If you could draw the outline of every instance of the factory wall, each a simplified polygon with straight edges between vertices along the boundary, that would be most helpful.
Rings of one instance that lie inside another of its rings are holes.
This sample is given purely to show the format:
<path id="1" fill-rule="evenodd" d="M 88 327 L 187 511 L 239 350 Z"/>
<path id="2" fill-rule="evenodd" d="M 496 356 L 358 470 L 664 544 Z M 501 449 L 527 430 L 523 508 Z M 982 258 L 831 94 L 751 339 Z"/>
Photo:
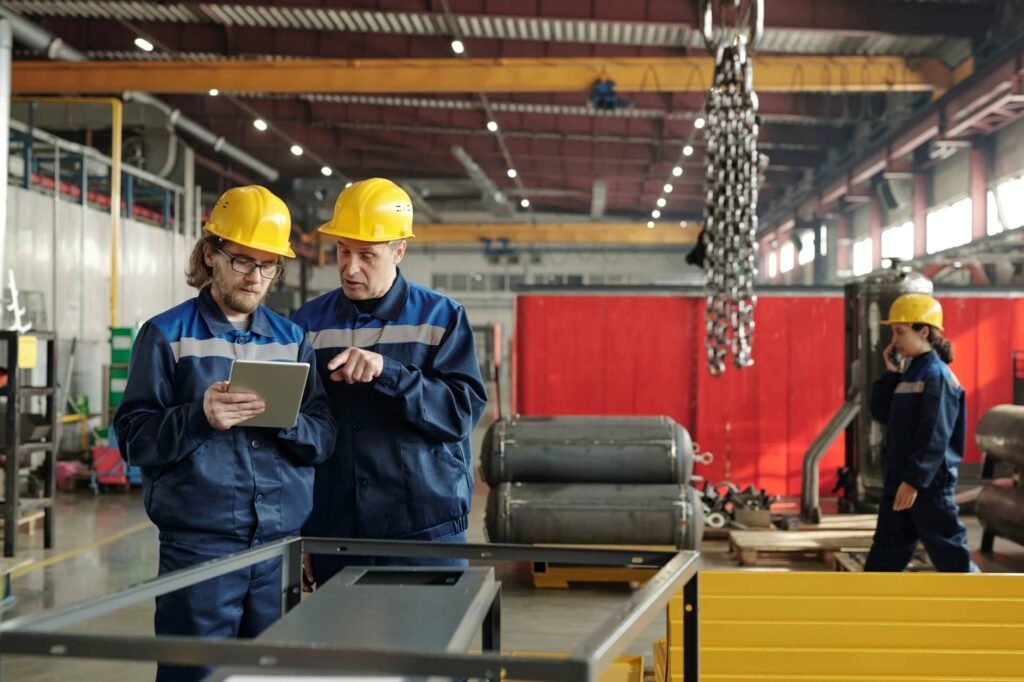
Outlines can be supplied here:
<path id="1" fill-rule="evenodd" d="M 9 185 L 3 290 L 5 302 L 9 302 L 9 271 L 13 271 L 23 307 L 27 307 L 37 329 L 56 330 L 61 343 L 61 381 L 66 370 L 71 339 L 78 338 L 70 392 L 90 395 L 90 408 L 97 412 L 103 398 L 103 365 L 109 361 L 110 293 L 110 213 L 91 208 L 83 209 L 82 205 L 62 200 L 56 203 L 52 195 Z M 186 284 L 183 273 L 192 244 L 191 238 L 129 219 L 121 220 L 118 326 L 137 326 L 152 316 L 195 294 Z M 1 324 L 9 328 L 13 318 L 4 305 Z"/>
<path id="2" fill-rule="evenodd" d="M 689 429 L 701 450 L 715 454 L 711 466 L 698 465 L 697 473 L 715 482 L 727 479 L 741 485 L 754 484 L 775 494 L 799 495 L 802 458 L 808 446 L 842 403 L 844 392 L 843 300 L 837 296 L 759 296 L 753 367 L 740 372 L 731 366 L 722 378 L 711 378 L 704 363 L 704 303 L 701 297 L 677 295 L 622 295 L 525 295 L 518 297 L 515 366 L 515 411 L 529 415 L 669 415 Z M 940 297 L 946 311 L 948 334 L 958 353 L 952 368 L 968 393 L 968 462 L 980 461 L 974 441 L 974 425 L 987 408 L 1012 401 L 1012 350 L 1024 349 L 1024 299 Z M 838 468 L 844 464 L 844 443 L 839 438 L 822 461 L 821 494 L 830 495 Z"/>

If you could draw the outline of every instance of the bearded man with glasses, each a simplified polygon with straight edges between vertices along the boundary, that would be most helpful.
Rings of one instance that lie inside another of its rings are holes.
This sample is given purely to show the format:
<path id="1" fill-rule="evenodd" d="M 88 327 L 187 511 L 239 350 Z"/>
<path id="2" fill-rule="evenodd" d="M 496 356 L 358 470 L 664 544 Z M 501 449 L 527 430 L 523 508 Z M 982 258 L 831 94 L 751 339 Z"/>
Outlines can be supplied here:
<path id="1" fill-rule="evenodd" d="M 260 305 L 273 282 L 284 274 L 283 259 L 296 256 L 289 245 L 290 215 L 283 201 L 261 186 L 231 188 L 219 199 L 192 254 L 187 283 L 201 290 L 197 296 L 145 322 L 134 344 L 126 390 L 113 424 L 125 460 L 142 468 L 146 511 L 160 531 L 159 574 L 178 570 L 297 533 L 311 512 L 314 468 L 334 451 L 335 427 L 319 374 L 310 370 L 297 423 L 291 428 L 246 427 L 244 422 L 266 409 L 259 395 L 227 392 L 227 380 L 233 359 L 306 362 L 315 367 L 315 356 L 302 328 Z M 281 560 L 273 559 L 156 598 L 155 630 L 158 635 L 229 637 L 255 637 L 281 615 Z M 160 665 L 156 673 L 159 681 L 201 680 L 209 669 Z"/>

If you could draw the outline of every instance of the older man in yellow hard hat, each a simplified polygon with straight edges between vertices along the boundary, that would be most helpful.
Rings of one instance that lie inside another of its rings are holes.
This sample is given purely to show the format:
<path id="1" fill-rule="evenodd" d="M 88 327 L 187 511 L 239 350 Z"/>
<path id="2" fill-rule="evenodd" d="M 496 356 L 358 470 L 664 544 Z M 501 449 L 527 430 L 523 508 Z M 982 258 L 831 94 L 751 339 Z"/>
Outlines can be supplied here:
<path id="1" fill-rule="evenodd" d="M 305 304 L 292 318 L 307 330 L 340 432 L 333 457 L 317 467 L 313 512 L 304 534 L 320 536 L 399 539 L 464 542 L 473 483 L 470 437 L 486 406 L 486 396 L 473 343 L 472 331 L 462 305 L 441 294 L 405 279 L 399 268 L 413 233 L 413 208 L 408 194 L 390 180 L 375 178 L 353 184 L 339 195 L 332 220 L 320 227 L 320 232 L 336 240 L 340 287 Z M 342 559 L 316 555 L 306 566 L 306 581 L 324 581 L 343 567 Z M 378 558 L 377 563 L 397 563 Z"/>
<path id="2" fill-rule="evenodd" d="M 335 430 L 319 375 L 310 371 L 297 423 L 291 428 L 246 427 L 245 421 L 265 410 L 265 403 L 256 395 L 227 392 L 227 380 L 234 359 L 316 362 L 302 328 L 260 305 L 272 283 L 283 274 L 283 259 L 295 257 L 289 244 L 290 215 L 283 201 L 261 186 L 231 188 L 220 197 L 192 254 L 187 275 L 189 284 L 200 289 L 199 295 L 153 318 L 143 325 L 134 344 L 125 395 L 113 425 L 127 461 L 142 468 L 147 513 L 160 530 L 160 574 L 171 572 L 297 533 L 311 510 L 314 467 L 332 453 Z M 157 598 L 155 628 L 158 635 L 253 637 L 277 619 L 281 612 L 281 561 L 271 560 Z M 158 666 L 157 680 L 200 680 L 209 669 Z"/>

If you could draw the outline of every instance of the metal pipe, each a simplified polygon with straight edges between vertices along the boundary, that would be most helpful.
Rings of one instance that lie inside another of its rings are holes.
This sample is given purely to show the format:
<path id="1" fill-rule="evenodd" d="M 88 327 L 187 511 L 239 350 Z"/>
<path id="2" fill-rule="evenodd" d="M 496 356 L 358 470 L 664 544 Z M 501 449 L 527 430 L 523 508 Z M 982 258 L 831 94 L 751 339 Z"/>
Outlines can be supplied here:
<path id="1" fill-rule="evenodd" d="M 0 280 L 4 273 L 4 265 L 7 222 L 7 206 L 9 165 L 10 97 L 12 46 L 13 42 L 10 22 L 0 17 Z M 29 170 L 26 164 L 25 172 L 27 176 Z"/>
<path id="2" fill-rule="evenodd" d="M 51 258 L 52 316 L 52 327 L 55 332 L 59 329 L 59 313 L 58 309 L 60 273 L 59 260 L 59 249 L 58 245 L 61 203 L 61 147 L 58 143 L 54 148 L 54 184 L 52 230 Z"/>
<path id="3" fill-rule="evenodd" d="M 13 118 L 10 122 L 11 129 L 24 133 L 33 139 L 55 147 L 58 143 L 65 150 L 75 154 L 80 154 L 107 166 L 112 165 L 112 159 L 95 148 L 73 142 L 56 136 L 37 128 L 33 128 Z M 140 168 L 122 162 L 121 167 L 123 171 L 149 183 L 165 189 L 180 193 L 184 193 L 184 187 Z"/>
<path id="4" fill-rule="evenodd" d="M 179 109 L 173 108 L 158 98 L 145 92 L 135 91 L 124 92 L 125 101 L 133 101 L 149 105 L 165 113 L 176 128 L 211 146 L 214 150 L 248 167 L 273 182 L 279 178 L 279 172 L 274 168 L 262 162 L 226 141 L 223 136 L 218 136 L 181 113 Z"/>
<path id="5" fill-rule="evenodd" d="M 161 100 L 145 92 L 132 91 L 123 93 L 124 101 L 134 101 L 154 107 L 167 114 L 170 122 L 178 129 L 189 134 L 212 147 L 216 151 L 256 171 L 272 182 L 278 179 L 279 173 L 276 169 L 258 160 L 182 114 L 179 109 L 174 109 Z M 49 59 L 78 62 L 85 61 L 89 58 L 77 49 L 64 43 L 62 39 L 36 24 L 5 8 L 0 7 L 0 18 L 6 18 L 10 23 L 14 38 L 34 50 L 45 53 Z M 9 63 L 4 88 L 10 89 L 10 79 Z"/>
<path id="6" fill-rule="evenodd" d="M 820 462 L 835 440 L 850 424 L 861 410 L 861 396 L 859 390 L 855 390 L 840 407 L 826 426 L 815 438 L 804 455 L 802 470 L 801 509 L 801 516 L 803 520 L 813 523 L 819 523 L 821 519 L 819 487 L 820 483 Z"/>

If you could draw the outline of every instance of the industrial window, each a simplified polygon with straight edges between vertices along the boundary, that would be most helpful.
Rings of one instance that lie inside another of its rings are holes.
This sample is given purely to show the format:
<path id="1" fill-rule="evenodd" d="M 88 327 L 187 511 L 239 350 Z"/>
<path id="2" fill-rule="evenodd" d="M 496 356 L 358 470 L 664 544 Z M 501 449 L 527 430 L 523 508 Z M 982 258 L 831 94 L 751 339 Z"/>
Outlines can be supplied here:
<path id="1" fill-rule="evenodd" d="M 867 274 L 873 270 L 873 241 L 871 237 L 867 237 L 858 241 L 854 242 L 852 250 L 852 271 L 854 276 L 859 276 Z"/>
<path id="2" fill-rule="evenodd" d="M 1000 220 L 995 192 L 990 189 L 987 193 L 987 234 L 991 236 L 1001 233 L 1005 228 Z"/>
<path id="3" fill-rule="evenodd" d="M 432 274 L 431 283 L 431 288 L 437 290 L 444 290 L 448 288 L 448 273 L 436 273 Z"/>
<path id="4" fill-rule="evenodd" d="M 505 274 L 490 274 L 490 290 L 495 291 L 504 291 L 506 288 L 507 278 Z"/>
<path id="5" fill-rule="evenodd" d="M 469 280 L 470 290 L 476 292 L 486 291 L 487 283 L 485 276 L 480 273 L 475 273 L 470 276 Z"/>
<path id="6" fill-rule="evenodd" d="M 1016 229 L 1024 226 L 1024 175 L 1001 183 L 997 186 L 998 198 L 1002 205 L 1005 222 L 1005 228 L 1009 230 Z"/>
<path id="7" fill-rule="evenodd" d="M 791 240 L 782 245 L 779 251 L 780 269 L 781 273 L 788 273 L 794 268 L 795 247 Z"/>
<path id="8" fill-rule="evenodd" d="M 804 265 L 813 262 L 816 254 L 814 232 L 812 231 L 805 231 L 800 236 L 800 249 L 797 257 L 799 265 Z"/>
<path id="9" fill-rule="evenodd" d="M 828 252 L 827 248 L 828 240 L 828 229 L 826 225 L 822 223 L 820 230 L 820 245 L 819 252 L 822 257 L 827 256 Z"/>
<path id="10" fill-rule="evenodd" d="M 453 291 L 468 291 L 468 276 L 465 274 L 454 273 L 450 275 L 450 289 Z"/>
<path id="11" fill-rule="evenodd" d="M 521 274 L 513 274 L 509 276 L 509 287 L 514 290 L 525 285 L 526 280 L 525 275 Z"/>
<path id="12" fill-rule="evenodd" d="M 774 279 L 778 273 L 778 261 L 776 252 L 772 251 L 767 255 L 767 269 L 769 278 Z"/>
<path id="13" fill-rule="evenodd" d="M 952 204 L 928 213 L 926 217 L 926 250 L 929 254 L 938 252 L 968 243 L 972 238 L 972 205 L 970 196 Z"/>
<path id="14" fill-rule="evenodd" d="M 881 259 L 897 259 L 908 261 L 914 258 L 914 225 L 912 221 L 908 221 L 899 225 L 883 230 L 881 234 Z"/>
<path id="15" fill-rule="evenodd" d="M 583 286 L 583 274 L 571 274 L 566 276 L 566 284 L 570 286 Z"/>

